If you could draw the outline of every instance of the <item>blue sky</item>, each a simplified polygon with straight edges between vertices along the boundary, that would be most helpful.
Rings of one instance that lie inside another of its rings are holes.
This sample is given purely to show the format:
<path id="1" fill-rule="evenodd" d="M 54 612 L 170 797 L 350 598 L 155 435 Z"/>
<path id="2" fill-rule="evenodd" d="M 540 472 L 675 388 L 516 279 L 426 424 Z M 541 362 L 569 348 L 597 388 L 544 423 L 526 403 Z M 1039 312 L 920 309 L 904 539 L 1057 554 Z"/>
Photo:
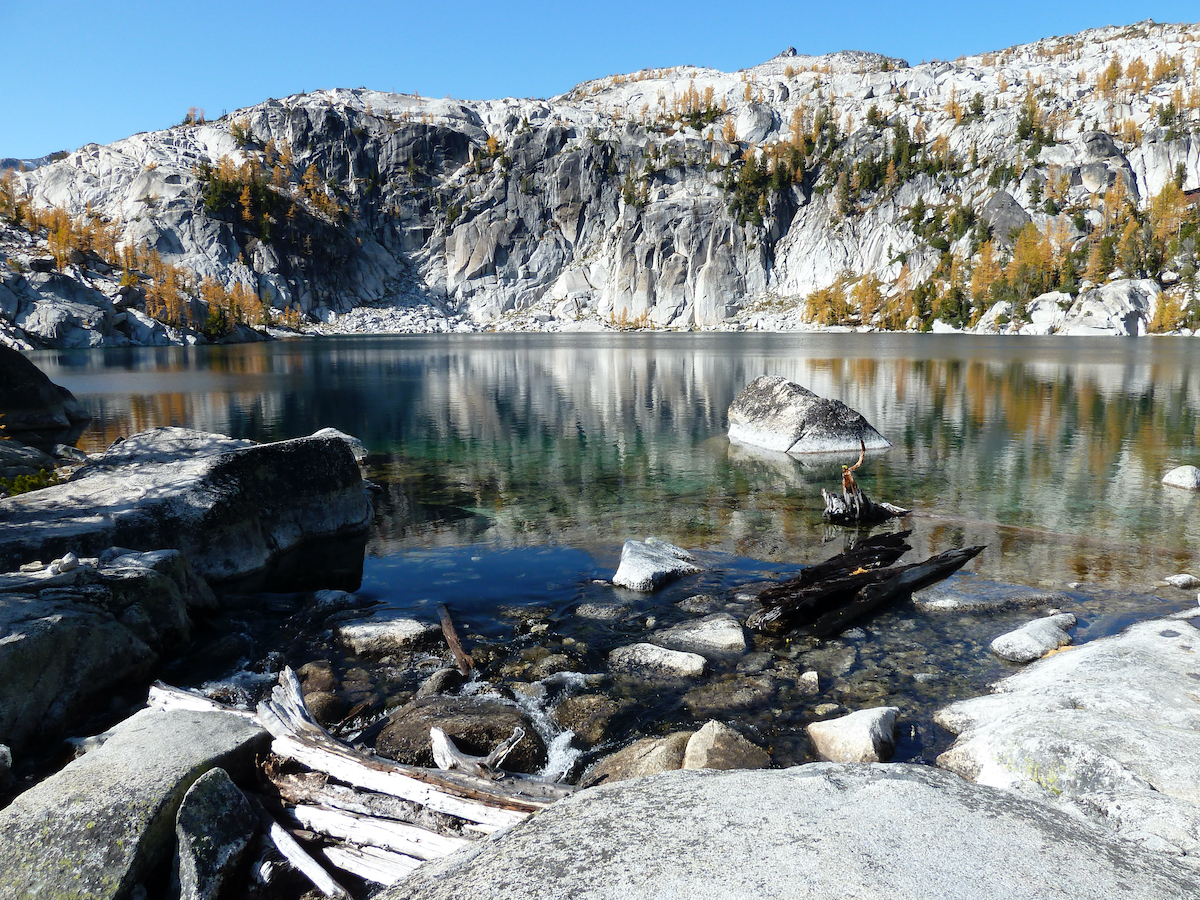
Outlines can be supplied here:
<path id="1" fill-rule="evenodd" d="M 316 3 L 309 0 L 205 3 L 4 0 L 0 7 L 4 65 L 0 66 L 0 157 L 28 158 L 176 124 L 195 105 L 211 117 L 270 98 L 327 87 L 364 87 L 460 98 L 549 97 L 586 79 L 644 68 L 688 64 L 733 70 L 761 62 L 789 46 L 814 54 L 846 49 L 877 51 L 909 60 L 948 59 L 1087 28 L 1151 18 L 1159 22 L 1200 21 L 1200 4 L 1192 2 L 959 2 L 729 2 L 544 2 L 368 3 L 362 2 Z"/>

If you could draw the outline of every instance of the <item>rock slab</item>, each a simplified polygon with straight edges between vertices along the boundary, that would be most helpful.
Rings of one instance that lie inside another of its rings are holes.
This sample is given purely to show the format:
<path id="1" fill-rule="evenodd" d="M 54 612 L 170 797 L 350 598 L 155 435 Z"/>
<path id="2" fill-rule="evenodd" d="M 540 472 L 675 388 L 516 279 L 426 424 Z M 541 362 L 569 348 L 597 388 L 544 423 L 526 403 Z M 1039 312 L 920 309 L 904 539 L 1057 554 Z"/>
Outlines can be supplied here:
<path id="1" fill-rule="evenodd" d="M 652 537 L 643 542 L 629 540 L 624 544 L 618 569 L 613 579 L 614 585 L 640 591 L 652 591 L 670 581 L 687 574 L 693 574 L 700 571 L 691 553 L 683 549 Z"/>
<path id="2" fill-rule="evenodd" d="M 228 579 L 260 571 L 275 557 L 307 540 L 365 529 L 371 513 L 359 468 L 347 443 L 338 437 L 311 437 L 258 445 L 221 436 L 177 428 L 157 428 L 126 439 L 76 472 L 70 482 L 0 501 L 0 569 L 12 569 L 31 560 L 61 556 L 70 550 L 81 556 L 94 556 L 114 545 L 145 551 L 172 548 L 183 551 L 199 574 L 210 579 Z"/>
<path id="3" fill-rule="evenodd" d="M 771 450 L 798 454 L 809 453 L 854 452 L 860 450 L 860 441 L 869 450 L 885 450 L 892 445 L 859 413 L 837 400 L 823 399 L 805 388 L 781 376 L 759 376 L 745 388 L 729 406 L 729 440 Z"/>
<path id="4" fill-rule="evenodd" d="M 510 900 L 616 900 L 622 898 L 741 900 L 748 897 L 802 896 L 808 900 L 929 900 L 1007 900 L 1052 895 L 1058 900 L 1183 900 L 1200 892 L 1200 879 L 1183 867 L 1120 841 L 1104 830 L 1062 812 L 925 766 L 813 764 L 782 770 L 673 773 L 581 791 L 513 828 L 420 868 L 402 883 L 382 892 L 380 900 L 448 900 L 466 897 L 504 897 Z"/>
<path id="5" fill-rule="evenodd" d="M 56 900 L 65 896 L 102 900 L 124 897 L 143 876 L 170 856 L 178 810 L 185 793 L 204 773 L 218 766 L 236 772 L 246 770 L 270 742 L 267 733 L 242 717 L 216 712 L 143 710 L 117 727 L 100 747 L 73 761 L 66 768 L 17 797 L 0 815 L 0 900 Z"/>
<path id="6" fill-rule="evenodd" d="M 706 659 L 699 654 L 668 649 L 652 644 L 643 642 L 613 649 L 609 656 L 609 666 L 612 671 L 646 677 L 698 677 L 704 673 L 706 666 Z"/>
<path id="7" fill-rule="evenodd" d="M 55 384 L 31 361 L 14 349 L 0 343 L 0 434 L 27 432 L 56 432 L 67 431 L 73 426 L 86 424 L 91 418 L 85 407 L 67 389 Z"/>
<path id="8" fill-rule="evenodd" d="M 654 633 L 651 638 L 652 642 L 666 648 L 708 656 L 746 653 L 747 643 L 745 632 L 738 620 L 728 613 L 716 613 L 691 622 L 686 622 Z"/>
<path id="9" fill-rule="evenodd" d="M 1117 636 L 1099 639 L 1038 661 L 993 686 L 993 694 L 954 703 L 937 713 L 934 721 L 958 737 L 953 746 L 938 757 L 938 765 L 978 783 L 1025 792 L 1044 801 L 1064 803 L 1102 817 L 1119 830 L 1175 854 L 1200 854 L 1194 834 L 1200 834 L 1200 760 L 1195 753 L 1200 726 L 1200 633 L 1188 619 L 1170 618 L 1138 623 Z M 1160 809 L 1160 814 L 1143 818 L 1130 814 L 1133 807 Z M 1179 837 L 1180 822 L 1192 822 L 1193 837 Z"/>

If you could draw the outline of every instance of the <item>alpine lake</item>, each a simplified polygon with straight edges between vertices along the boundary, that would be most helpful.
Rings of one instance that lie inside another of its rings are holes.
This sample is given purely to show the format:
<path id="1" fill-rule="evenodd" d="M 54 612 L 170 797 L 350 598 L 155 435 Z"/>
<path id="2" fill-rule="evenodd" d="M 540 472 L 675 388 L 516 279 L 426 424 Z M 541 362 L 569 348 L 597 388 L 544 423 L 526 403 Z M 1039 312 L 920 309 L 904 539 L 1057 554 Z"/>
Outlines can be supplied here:
<path id="1" fill-rule="evenodd" d="M 358 659 L 336 644 L 326 623 L 298 614 L 300 591 L 334 586 L 434 622 L 443 603 L 487 679 L 532 711 L 560 769 L 575 767 L 631 738 L 697 727 L 711 717 L 730 723 L 771 752 L 775 766 L 810 760 L 807 722 L 869 706 L 900 707 L 898 760 L 931 762 L 952 740 L 931 721 L 935 711 L 953 700 L 986 692 L 989 684 L 1018 668 L 991 656 L 989 642 L 1045 610 L 925 611 L 902 601 L 831 640 L 754 635 L 751 653 L 716 661 L 701 682 L 642 682 L 605 676 L 608 651 L 705 612 L 728 611 L 744 621 L 759 588 L 843 550 L 857 533 L 823 523 L 821 489 L 839 490 L 841 466 L 854 458 L 804 459 L 732 444 L 726 437 L 728 404 L 756 376 L 776 373 L 860 411 L 894 446 L 868 457 L 857 478 L 869 497 L 912 508 L 913 514 L 876 530 L 911 529 L 909 561 L 959 546 L 986 544 L 986 550 L 951 580 L 985 593 L 992 582 L 1063 592 L 1055 606 L 1077 615 L 1076 645 L 1197 603 L 1196 594 L 1160 584 L 1170 574 L 1200 571 L 1200 496 L 1159 483 L 1171 467 L 1200 461 L 1200 345 L 1186 338 L 1034 338 L 896 334 L 601 333 L 561 335 L 493 334 L 324 338 L 242 345 L 38 352 L 34 361 L 87 405 L 95 419 L 78 446 L 97 453 L 118 437 L 164 424 L 266 441 L 297 437 L 332 425 L 366 444 L 376 517 L 368 535 L 326 565 L 315 547 L 300 583 L 252 586 L 196 639 L 196 650 L 162 675 L 186 687 L 231 678 L 264 685 L 279 665 L 330 659 L 361 725 L 407 699 L 435 664 Z M 704 570 L 646 595 L 611 586 L 624 540 L 652 535 L 693 551 Z M 618 710 L 595 745 L 569 739 L 551 712 L 570 693 L 602 693 Z M 801 686 L 809 669 L 820 675 L 816 695 Z"/>

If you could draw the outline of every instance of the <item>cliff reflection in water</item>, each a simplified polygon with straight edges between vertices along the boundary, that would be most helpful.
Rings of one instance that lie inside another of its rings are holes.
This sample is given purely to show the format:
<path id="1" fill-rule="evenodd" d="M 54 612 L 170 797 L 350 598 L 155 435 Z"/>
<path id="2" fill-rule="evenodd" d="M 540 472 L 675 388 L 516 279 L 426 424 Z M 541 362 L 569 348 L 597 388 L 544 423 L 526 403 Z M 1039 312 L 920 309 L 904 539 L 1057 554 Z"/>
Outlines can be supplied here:
<path id="1" fill-rule="evenodd" d="M 819 489 L 838 485 L 840 460 L 805 462 L 728 444 L 724 436 L 727 406 L 746 382 L 763 373 L 780 374 L 862 411 L 896 446 L 867 462 L 860 481 L 871 495 L 913 507 L 917 550 L 943 549 L 951 543 L 988 543 L 974 570 L 1024 581 L 1098 581 L 1134 587 L 1191 565 L 1200 534 L 1196 496 L 1161 488 L 1161 475 L 1175 465 L 1200 462 L 1200 362 L 1186 339 L 1025 339 L 922 335 L 775 335 L 708 334 L 486 335 L 333 339 L 239 346 L 41 353 L 36 362 L 88 404 L 96 423 L 80 445 L 99 450 L 117 436 L 166 423 L 267 440 L 298 436 L 328 424 L 361 437 L 371 450 L 386 492 L 369 552 L 487 540 L 505 545 L 551 542 L 611 550 L 627 537 L 656 534 L 688 546 L 800 563 L 828 556 Z"/>

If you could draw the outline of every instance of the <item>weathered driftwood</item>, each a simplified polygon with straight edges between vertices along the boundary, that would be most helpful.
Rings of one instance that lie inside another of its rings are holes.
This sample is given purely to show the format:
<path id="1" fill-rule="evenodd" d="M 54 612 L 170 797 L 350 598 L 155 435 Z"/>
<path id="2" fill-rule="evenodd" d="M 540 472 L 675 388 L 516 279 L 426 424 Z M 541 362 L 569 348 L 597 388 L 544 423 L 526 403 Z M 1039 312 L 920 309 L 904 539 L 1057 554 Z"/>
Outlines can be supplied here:
<path id="1" fill-rule="evenodd" d="M 434 811 L 449 814 L 491 829 L 502 828 L 522 820 L 531 812 L 546 805 L 542 802 L 496 796 L 496 791 L 485 801 L 463 796 L 457 785 L 432 783 L 427 769 L 419 773 L 414 767 L 405 767 L 391 761 L 357 752 L 338 741 L 308 715 L 298 681 L 291 669 L 284 669 L 270 699 L 259 704 L 258 720 L 273 736 L 272 750 L 276 755 L 293 760 L 349 784 L 419 803 Z"/>
<path id="2" fill-rule="evenodd" d="M 860 440 L 860 457 L 856 463 L 850 466 L 843 466 L 842 491 L 841 497 L 822 489 L 822 494 L 825 504 L 823 515 L 824 519 L 835 524 L 852 525 L 867 525 L 878 524 L 887 520 L 908 515 L 911 511 L 887 502 L 874 502 L 858 486 L 853 474 L 863 463 L 865 456 L 865 444 Z"/>
<path id="3" fill-rule="evenodd" d="M 202 694 L 170 686 L 160 681 L 156 681 L 150 687 L 146 704 L 149 708 L 163 710 L 217 711 L 249 719 L 255 719 L 255 713 L 245 710 L 241 710 L 225 705 Z"/>
<path id="4" fill-rule="evenodd" d="M 445 639 L 452 653 L 460 672 L 464 678 L 469 678 L 473 667 L 473 660 L 464 650 L 458 637 L 448 611 L 445 605 L 439 603 L 438 610 L 441 628 Z"/>
<path id="5" fill-rule="evenodd" d="M 472 756 L 460 751 L 441 728 L 433 727 L 429 730 L 434 760 L 440 770 L 460 770 L 488 780 L 496 780 L 505 774 L 498 771 L 504 759 L 526 734 L 522 727 L 515 728 L 512 735 L 493 750 L 485 757 Z"/>
<path id="6" fill-rule="evenodd" d="M 915 590 L 947 577 L 983 550 L 983 546 L 954 549 L 907 566 L 885 568 L 909 548 L 904 540 L 908 532 L 870 538 L 848 551 L 807 569 L 796 578 L 764 590 L 758 597 L 765 607 L 748 617 L 747 627 L 757 631 L 780 629 L 795 630 L 818 637 L 824 637 L 844 629 L 854 620 L 909 595 Z"/>
<path id="7" fill-rule="evenodd" d="M 359 847 L 351 845 L 336 845 L 322 849 L 322 854 L 330 864 L 372 883 L 388 886 L 396 884 L 412 872 L 422 862 L 408 856 L 369 846 Z"/>
<path id="8" fill-rule="evenodd" d="M 305 851 L 291 834 L 271 816 L 255 798 L 247 796 L 256 811 L 263 827 L 273 844 L 292 866 L 305 875 L 313 885 L 327 897 L 337 900 L 352 900 L 350 893 L 334 880 L 324 867 Z"/>
<path id="9" fill-rule="evenodd" d="M 444 856 L 471 842 L 464 838 L 443 835 L 410 824 L 305 804 L 300 804 L 289 810 L 288 814 L 294 823 L 309 831 L 356 844 L 373 846 L 411 857 L 419 862 Z"/>

